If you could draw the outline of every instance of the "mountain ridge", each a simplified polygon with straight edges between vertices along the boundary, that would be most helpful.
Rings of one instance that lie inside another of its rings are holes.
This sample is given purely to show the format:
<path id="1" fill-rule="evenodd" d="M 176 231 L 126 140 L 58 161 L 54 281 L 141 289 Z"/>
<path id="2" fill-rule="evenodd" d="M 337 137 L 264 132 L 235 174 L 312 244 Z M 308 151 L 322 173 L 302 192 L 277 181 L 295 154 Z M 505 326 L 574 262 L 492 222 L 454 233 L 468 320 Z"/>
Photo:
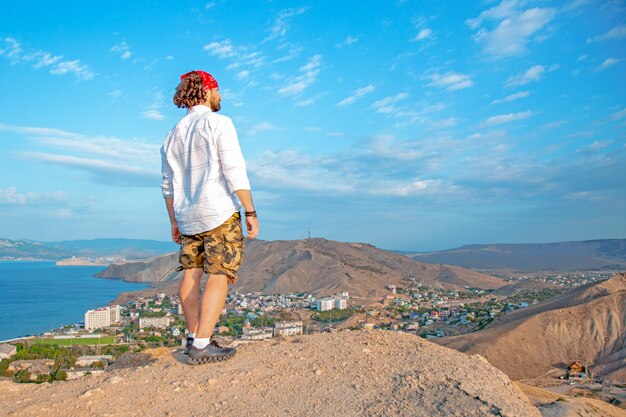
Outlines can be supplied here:
<path id="1" fill-rule="evenodd" d="M 515 380 L 540 376 L 553 368 L 564 369 L 569 363 L 578 360 L 589 366 L 592 373 L 610 381 L 626 384 L 626 274 L 618 274 L 608 280 L 579 287 L 530 307 L 514 311 L 495 321 L 481 331 L 437 340 L 439 344 L 467 353 L 480 354 Z"/>
<path id="2" fill-rule="evenodd" d="M 299 240 L 273 241 L 252 240 L 246 242 L 243 265 L 239 272 L 239 280 L 233 289 L 241 292 L 294 293 L 305 292 L 323 296 L 330 295 L 340 291 L 346 291 L 362 297 L 379 297 L 386 293 L 385 285 L 402 285 L 420 282 L 425 285 L 458 289 L 464 286 L 488 289 L 505 287 L 508 283 L 498 278 L 454 266 L 421 263 L 399 254 L 379 249 L 369 244 L 337 242 L 320 238 Z M 112 265 L 96 276 L 107 278 L 120 278 L 130 281 L 168 283 L 179 279 L 182 274 L 174 270 L 178 265 L 176 252 L 147 261 Z"/>
<path id="3" fill-rule="evenodd" d="M 620 271 L 626 269 L 626 239 L 595 239 L 582 241 L 570 241 L 535 244 L 531 243 L 517 244 L 471 244 L 451 249 L 440 251 L 415 253 L 406 255 L 413 259 L 425 262 L 450 264 L 485 272 L 564 272 L 587 271 Z"/>

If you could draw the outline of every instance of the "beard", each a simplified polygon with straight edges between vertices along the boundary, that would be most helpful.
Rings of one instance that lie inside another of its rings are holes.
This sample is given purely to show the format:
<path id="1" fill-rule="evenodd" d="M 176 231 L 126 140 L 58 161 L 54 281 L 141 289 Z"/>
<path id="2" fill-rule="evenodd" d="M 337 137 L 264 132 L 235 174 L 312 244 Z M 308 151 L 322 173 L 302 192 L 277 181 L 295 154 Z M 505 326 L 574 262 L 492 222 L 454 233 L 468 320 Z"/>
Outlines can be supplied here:
<path id="1" fill-rule="evenodd" d="M 210 103 L 210 107 L 213 112 L 218 112 L 221 108 L 221 101 L 215 101 L 211 100 Z"/>

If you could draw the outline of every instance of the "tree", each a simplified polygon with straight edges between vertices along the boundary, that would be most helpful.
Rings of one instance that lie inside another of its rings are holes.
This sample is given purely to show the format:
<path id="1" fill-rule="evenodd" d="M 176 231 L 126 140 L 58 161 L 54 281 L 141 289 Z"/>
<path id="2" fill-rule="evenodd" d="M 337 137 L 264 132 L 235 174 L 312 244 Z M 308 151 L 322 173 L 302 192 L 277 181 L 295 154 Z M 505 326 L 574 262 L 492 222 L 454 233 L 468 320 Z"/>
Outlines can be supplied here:
<path id="1" fill-rule="evenodd" d="M 27 383 L 31 381 L 31 373 L 25 370 L 21 370 L 16 373 L 15 372 L 14 378 L 16 382 L 21 383 Z"/>

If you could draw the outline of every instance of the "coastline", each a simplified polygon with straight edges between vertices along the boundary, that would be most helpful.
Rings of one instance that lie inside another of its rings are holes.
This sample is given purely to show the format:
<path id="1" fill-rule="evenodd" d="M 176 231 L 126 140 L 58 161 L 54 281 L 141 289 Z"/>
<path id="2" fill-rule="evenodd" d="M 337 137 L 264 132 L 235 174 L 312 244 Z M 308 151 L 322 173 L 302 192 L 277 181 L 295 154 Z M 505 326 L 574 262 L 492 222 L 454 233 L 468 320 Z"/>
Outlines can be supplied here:
<path id="1" fill-rule="evenodd" d="M 34 337 L 59 326 L 82 321 L 85 311 L 107 305 L 118 298 L 123 294 L 150 289 L 148 283 L 129 282 L 117 279 L 96 279 L 95 275 L 107 266 L 105 265 L 72 265 L 76 268 L 66 268 L 56 265 L 55 261 L 48 260 L 44 262 L 17 260 L 0 262 L 0 282 L 5 296 L 0 303 L 0 319 L 1 323 L 0 340 L 24 339 Z M 21 277 L 16 281 L 15 276 Z M 18 321 L 15 317 L 22 317 Z"/>
<path id="2" fill-rule="evenodd" d="M 58 266 L 108 266 L 111 264 L 110 263 L 94 261 L 85 260 L 81 259 L 67 259 L 65 260 L 61 260 L 56 262 L 55 265 Z"/>

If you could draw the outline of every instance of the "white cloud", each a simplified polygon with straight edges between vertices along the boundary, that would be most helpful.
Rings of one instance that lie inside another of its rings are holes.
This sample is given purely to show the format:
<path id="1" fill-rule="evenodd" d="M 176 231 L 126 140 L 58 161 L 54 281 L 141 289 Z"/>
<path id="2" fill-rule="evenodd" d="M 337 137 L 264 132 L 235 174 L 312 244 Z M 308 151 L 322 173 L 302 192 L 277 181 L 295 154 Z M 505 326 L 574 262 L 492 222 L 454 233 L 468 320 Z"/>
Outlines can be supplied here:
<path id="1" fill-rule="evenodd" d="M 122 90 L 118 89 L 108 92 L 107 95 L 108 95 L 114 98 L 118 98 L 119 97 L 123 94 Z"/>
<path id="2" fill-rule="evenodd" d="M 41 51 L 38 51 L 22 58 L 26 61 L 33 61 L 33 68 L 37 69 L 45 67 L 56 64 L 58 62 L 62 59 L 62 56 L 53 56 L 49 53 Z"/>
<path id="3" fill-rule="evenodd" d="M 299 68 L 301 75 L 291 78 L 284 87 L 281 87 L 278 91 L 279 94 L 289 96 L 301 93 L 314 83 L 319 73 L 322 60 L 322 56 L 318 54 L 311 57 L 308 62 L 308 63 Z"/>
<path id="4" fill-rule="evenodd" d="M 505 114 L 493 116 L 485 120 L 483 124 L 488 126 L 501 124 L 524 119 L 532 115 L 532 111 L 524 111 L 526 112 L 521 112 Z"/>
<path id="5" fill-rule="evenodd" d="M 125 41 L 122 41 L 114 46 L 109 50 L 119 55 L 121 59 L 126 59 L 130 58 L 132 54 L 128 45 Z"/>
<path id="6" fill-rule="evenodd" d="M 205 45 L 203 50 L 208 52 L 210 55 L 214 55 L 222 59 L 236 56 L 237 54 L 234 46 L 229 39 L 219 42 L 215 41 Z"/>
<path id="7" fill-rule="evenodd" d="M 506 81 L 505 85 L 509 87 L 514 86 L 524 85 L 534 81 L 539 81 L 543 75 L 546 71 L 545 67 L 541 65 L 534 65 L 524 72 L 511 77 Z"/>
<path id="8" fill-rule="evenodd" d="M 613 28 L 609 31 L 601 35 L 590 38 L 587 41 L 588 43 L 592 42 L 608 40 L 613 39 L 621 39 L 626 38 L 626 25 L 620 25 L 622 26 L 617 26 Z"/>
<path id="9" fill-rule="evenodd" d="M 287 9 L 280 11 L 278 18 L 274 22 L 270 30 L 270 34 L 267 40 L 275 39 L 280 37 L 284 37 L 290 28 L 290 20 L 292 17 L 300 15 L 306 12 L 307 9 L 304 6 L 299 8 L 293 8 Z"/>
<path id="10" fill-rule="evenodd" d="M 395 105 L 396 103 L 409 97 L 410 96 L 406 93 L 403 92 L 393 96 L 386 97 L 373 103 L 372 107 L 376 112 L 386 114 L 393 113 L 399 110 Z"/>
<path id="11" fill-rule="evenodd" d="M 93 78 L 96 74 L 86 65 L 81 63 L 79 59 L 70 61 L 64 60 L 62 55 L 57 55 L 44 51 L 37 51 L 26 53 L 25 52 L 18 41 L 12 38 L 0 39 L 0 56 L 10 60 L 11 64 L 16 65 L 22 63 L 27 63 L 31 64 L 33 68 L 38 69 L 48 67 L 50 68 L 50 73 L 55 75 L 72 74 L 81 80 L 88 80 Z"/>
<path id="12" fill-rule="evenodd" d="M 29 135 L 34 136 L 51 136 L 65 138 L 79 138 L 83 136 L 77 134 L 54 128 L 49 128 L 31 127 L 11 125 L 4 124 L 0 123 L 0 131 L 7 131 Z"/>
<path id="13" fill-rule="evenodd" d="M 134 166 L 127 164 L 120 164 L 115 162 L 98 159 L 72 156 L 35 152 L 24 152 L 22 155 L 26 157 L 45 162 L 85 169 L 89 171 L 93 170 L 105 172 L 115 172 L 119 174 L 127 174 L 147 176 L 153 176 L 157 173 L 138 166 Z"/>
<path id="14" fill-rule="evenodd" d="M 250 71 L 244 70 L 242 70 L 236 74 L 236 78 L 240 80 L 243 80 L 249 77 L 250 75 Z"/>
<path id="15" fill-rule="evenodd" d="M 19 62 L 21 56 L 23 51 L 19 42 L 12 38 L 4 38 L 0 44 L 0 55 L 11 60 L 13 64 Z"/>
<path id="16" fill-rule="evenodd" d="M 252 136 L 258 134 L 259 132 L 263 132 L 277 130 L 277 128 L 272 124 L 268 122 L 260 122 L 255 124 L 248 128 L 242 129 L 243 132 L 248 135 Z"/>
<path id="17" fill-rule="evenodd" d="M 626 117 L 626 108 L 623 109 L 612 114 L 611 114 L 610 118 L 613 120 L 618 120 Z"/>
<path id="18" fill-rule="evenodd" d="M 153 120 L 163 120 L 165 117 L 159 110 L 155 109 L 147 109 L 141 113 L 142 117 Z"/>
<path id="19" fill-rule="evenodd" d="M 230 89 L 226 88 L 222 90 L 221 91 L 222 101 L 226 101 L 237 107 L 239 107 L 243 105 L 243 96 L 240 92 L 238 93 Z"/>
<path id="20" fill-rule="evenodd" d="M 519 9 L 525 2 L 514 0 L 505 0 L 498 5 L 484 11 L 476 19 L 469 19 L 465 22 L 473 29 L 478 31 L 473 36 L 475 41 L 483 45 L 484 52 L 494 58 L 500 58 L 522 54 L 527 50 L 527 46 L 532 36 L 536 34 L 552 20 L 556 15 L 555 9 L 537 7 L 524 10 Z"/>
<path id="21" fill-rule="evenodd" d="M 339 48 L 344 47 L 349 47 L 351 46 L 358 41 L 358 37 L 348 35 L 344 41 L 340 43 L 335 44 L 335 47 Z"/>
<path id="22" fill-rule="evenodd" d="M 28 148 L 42 150 L 38 152 L 25 152 L 16 154 L 26 159 L 78 169 L 89 174 L 95 182 L 117 186 L 147 186 L 152 187 L 158 183 L 160 174 L 160 143 L 149 143 L 142 139 L 122 139 L 114 137 L 96 136 L 88 136 L 53 128 L 6 125 L 0 123 L 0 130 L 8 131 L 23 135 L 25 140 L 30 141 Z"/>
<path id="23" fill-rule="evenodd" d="M 608 68 L 622 61 L 622 59 L 610 58 L 608 58 L 603 61 L 603 62 L 598 68 L 599 70 L 603 70 Z"/>
<path id="24" fill-rule="evenodd" d="M 427 28 L 423 29 L 422 29 L 414 39 L 415 41 L 419 41 L 423 40 L 427 38 L 432 34 L 432 30 Z"/>
<path id="25" fill-rule="evenodd" d="M 145 110 L 141 112 L 142 117 L 153 120 L 161 120 L 165 119 L 165 115 L 161 111 L 162 107 L 163 109 L 164 96 L 162 92 L 157 90 L 153 90 L 152 95 L 152 100 Z"/>
<path id="26" fill-rule="evenodd" d="M 63 61 L 59 63 L 52 69 L 50 71 L 51 74 L 66 74 L 70 73 L 75 75 L 78 79 L 87 80 L 92 79 L 95 75 L 95 73 L 89 69 L 88 65 L 81 64 L 79 60 L 75 60 L 71 61 Z"/>
<path id="27" fill-rule="evenodd" d="M 205 4 L 205 10 L 207 10 L 212 8 L 216 5 L 215 4 L 214 2 L 209 2 Z"/>
<path id="28" fill-rule="evenodd" d="M 519 91 L 521 92 L 514 93 L 507 96 L 501 99 L 499 99 L 492 101 L 491 105 L 500 104 L 500 103 L 509 102 L 522 98 L 528 97 L 531 93 L 527 91 Z"/>
<path id="29" fill-rule="evenodd" d="M 174 58 L 174 56 L 170 55 L 168 55 L 164 58 L 169 61 L 169 60 L 173 60 Z"/>
<path id="30" fill-rule="evenodd" d="M 10 187 L 5 189 L 0 189 L 0 205 L 58 205 L 66 203 L 69 199 L 66 193 L 60 191 L 54 192 L 33 192 L 21 193 L 14 187 Z"/>
<path id="31" fill-rule="evenodd" d="M 341 107 L 349 105 L 353 103 L 358 99 L 370 93 L 375 90 L 374 84 L 370 84 L 366 86 L 358 89 L 354 91 L 354 93 L 350 96 L 337 103 L 337 106 Z"/>
<path id="32" fill-rule="evenodd" d="M 438 73 L 435 73 L 430 76 L 431 81 L 428 85 L 437 87 L 444 88 L 449 91 L 458 90 L 468 88 L 474 86 L 472 81 L 467 74 L 462 74 L 453 72 L 449 72 L 442 75 Z"/>

